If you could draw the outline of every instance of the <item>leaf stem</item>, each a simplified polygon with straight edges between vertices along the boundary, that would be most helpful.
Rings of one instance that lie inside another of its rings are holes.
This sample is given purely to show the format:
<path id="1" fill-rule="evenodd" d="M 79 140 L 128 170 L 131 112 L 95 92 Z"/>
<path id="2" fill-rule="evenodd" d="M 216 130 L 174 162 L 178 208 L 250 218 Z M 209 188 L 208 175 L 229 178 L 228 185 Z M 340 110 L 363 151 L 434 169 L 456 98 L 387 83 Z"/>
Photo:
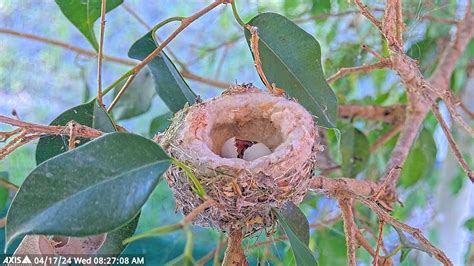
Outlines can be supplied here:
<path id="1" fill-rule="evenodd" d="M 105 95 L 112 90 L 121 82 L 134 73 L 132 72 L 134 71 L 130 70 L 128 71 L 116 80 L 103 91 L 103 95 Z"/>
<path id="2" fill-rule="evenodd" d="M 171 22 L 177 21 L 181 21 L 187 17 L 179 16 L 175 16 L 166 19 L 159 23 L 150 30 L 154 32 L 157 30 L 162 27 Z"/>
<path id="3" fill-rule="evenodd" d="M 100 33 L 99 46 L 98 53 L 97 58 L 98 56 L 97 64 L 98 62 L 97 86 L 97 99 L 98 103 L 100 106 L 104 106 L 102 98 L 103 97 L 102 88 L 102 70 L 103 52 L 104 34 L 105 28 L 105 24 L 106 4 L 107 0 L 102 0 L 101 7 L 101 14 Z"/>
<path id="4" fill-rule="evenodd" d="M 389 254 L 384 257 L 388 258 L 393 257 L 395 255 L 405 246 L 402 244 L 399 245 Z"/>
<path id="5" fill-rule="evenodd" d="M 241 19 L 239 15 L 236 7 L 235 0 L 231 1 L 231 4 L 233 15 L 238 24 L 245 28 L 246 27 L 246 23 L 244 23 L 242 19 Z"/>
<path id="6" fill-rule="evenodd" d="M 190 230 L 188 226 L 187 225 L 184 229 L 184 230 L 186 234 L 186 238 L 187 238 L 185 247 L 184 251 L 184 255 L 187 257 L 192 258 L 193 239 L 193 235 L 191 230 Z"/>

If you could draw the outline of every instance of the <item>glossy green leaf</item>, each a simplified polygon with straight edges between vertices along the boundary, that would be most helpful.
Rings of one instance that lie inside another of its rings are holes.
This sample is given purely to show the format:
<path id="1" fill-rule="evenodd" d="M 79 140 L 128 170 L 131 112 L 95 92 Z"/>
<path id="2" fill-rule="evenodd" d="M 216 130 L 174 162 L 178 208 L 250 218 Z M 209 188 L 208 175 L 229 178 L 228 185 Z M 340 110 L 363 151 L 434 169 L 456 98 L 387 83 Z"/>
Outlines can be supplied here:
<path id="1" fill-rule="evenodd" d="M 55 0 L 56 4 L 58 5 L 62 12 L 66 17 L 88 40 L 91 43 L 95 50 L 98 50 L 98 43 L 94 31 L 94 24 L 96 20 L 100 17 L 101 13 L 101 0 Z M 107 0 L 106 5 L 106 13 L 123 3 L 123 0 Z"/>
<path id="2" fill-rule="evenodd" d="M 182 109 L 186 103 L 193 104 L 195 101 L 196 95 L 190 88 L 178 71 L 175 66 L 164 52 L 162 52 L 152 60 L 147 66 L 151 71 L 155 85 L 156 92 L 172 112 L 176 112 Z M 148 56 L 151 52 L 157 48 L 157 43 L 154 38 L 152 30 L 133 44 L 128 53 L 129 57 L 139 60 L 142 60 Z"/>
<path id="3" fill-rule="evenodd" d="M 349 177 L 355 177 L 359 173 L 364 170 L 367 166 L 370 153 L 370 146 L 367 138 L 363 132 L 356 128 L 351 125 L 347 125 L 342 129 L 340 150 L 342 159 L 341 168 L 344 176 Z"/>
<path id="4" fill-rule="evenodd" d="M 290 201 L 286 201 L 279 210 L 280 214 L 284 217 L 287 223 L 295 234 L 301 241 L 307 245 L 309 245 L 309 224 L 307 219 L 303 212 L 300 209 L 300 208 Z"/>
<path id="5" fill-rule="evenodd" d="M 51 122 L 50 125 L 65 125 L 72 120 L 80 124 L 97 129 L 104 132 L 112 132 L 116 131 L 115 127 L 107 113 L 102 107 L 98 105 L 95 99 L 90 102 L 74 107 L 64 112 Z M 39 164 L 46 160 L 62 153 L 68 150 L 68 146 L 69 136 L 46 136 L 39 139 L 36 149 L 36 162 Z M 75 146 L 78 147 L 90 140 L 87 139 L 78 138 L 79 143 Z"/>
<path id="6" fill-rule="evenodd" d="M 8 189 L 2 186 L 0 188 L 0 211 L 4 209 L 6 206 L 10 194 Z M 0 179 L 3 179 L 8 181 L 9 176 L 8 172 L 4 171 L 0 171 Z"/>
<path id="7" fill-rule="evenodd" d="M 108 233 L 106 240 L 99 250 L 95 253 L 98 255 L 116 256 L 120 254 L 124 250 L 127 245 L 122 244 L 124 240 L 130 237 L 134 234 L 137 227 L 140 216 L 140 212 L 135 218 L 121 227 L 113 231 Z"/>
<path id="8" fill-rule="evenodd" d="M 318 248 L 318 260 L 319 266 L 347 265 L 347 261 L 346 257 L 347 255 L 345 237 L 344 232 L 343 225 L 342 221 L 336 223 L 330 227 L 322 229 L 317 231 L 316 236 L 316 244 Z"/>
<path id="9" fill-rule="evenodd" d="M 170 165 L 170 159 L 159 145 L 150 140 L 137 135 L 126 133 L 111 133 L 103 136 L 75 149 L 45 161 L 32 171 L 22 185 L 12 203 L 7 216 L 6 239 L 9 245 L 14 238 L 30 233 L 50 235 L 83 236 L 100 234 L 117 229 L 135 217 L 159 181 L 161 176 Z"/>
<path id="10" fill-rule="evenodd" d="M 308 265 L 318 265 L 318 264 L 311 251 L 308 247 L 306 243 L 303 242 L 297 234 L 293 230 L 292 226 L 288 223 L 287 218 L 280 213 L 277 209 L 273 208 L 272 210 L 276 216 L 278 221 L 288 237 L 290 243 L 294 254 L 297 265 L 303 266 Z"/>
<path id="11" fill-rule="evenodd" d="M 168 112 L 156 117 L 151 121 L 150 126 L 149 132 L 150 138 L 158 133 L 164 132 L 169 126 L 171 124 L 171 120 L 173 116 L 172 112 Z"/>
<path id="12" fill-rule="evenodd" d="M 113 115 L 117 120 L 121 120 L 131 118 L 142 114 L 146 112 L 150 109 L 153 99 L 156 93 L 154 87 L 154 82 L 150 72 L 147 68 L 138 73 L 126 91 L 118 102 L 113 110 Z M 122 82 L 115 88 L 119 88 L 114 91 L 116 96 L 124 84 L 126 82 Z"/>
<path id="13" fill-rule="evenodd" d="M 433 169 L 436 158 L 437 149 L 432 134 L 428 129 L 424 128 L 421 131 L 414 145 L 411 149 L 400 175 L 400 184 L 405 187 L 409 187 L 417 182 L 421 179 L 426 178 L 430 175 Z"/>
<path id="14" fill-rule="evenodd" d="M 284 89 L 289 96 L 295 98 L 310 112 L 317 117 L 318 125 L 334 129 L 335 125 L 337 108 L 337 101 L 334 93 L 326 82 L 321 64 L 321 49 L 319 43 L 309 34 L 292 22 L 283 16 L 273 13 L 262 13 L 251 20 L 249 24 L 258 28 L 259 40 L 259 52 L 263 70 L 269 82 L 274 83 L 278 87 Z M 245 35 L 249 43 L 251 36 L 250 32 L 246 28 Z"/>

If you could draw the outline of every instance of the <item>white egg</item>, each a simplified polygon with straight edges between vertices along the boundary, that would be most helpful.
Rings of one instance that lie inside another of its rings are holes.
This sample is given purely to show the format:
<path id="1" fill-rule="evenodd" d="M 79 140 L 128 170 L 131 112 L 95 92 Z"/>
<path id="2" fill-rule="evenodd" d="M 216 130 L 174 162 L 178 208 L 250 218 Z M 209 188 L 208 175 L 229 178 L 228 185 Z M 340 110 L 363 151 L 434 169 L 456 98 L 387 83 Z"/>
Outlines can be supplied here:
<path id="1" fill-rule="evenodd" d="M 264 156 L 268 155 L 272 153 L 271 151 L 265 144 L 261 143 L 256 143 L 258 144 L 255 144 L 245 150 L 243 155 L 243 159 L 248 161 L 252 161 L 263 156 Z"/>
<path id="2" fill-rule="evenodd" d="M 235 144 L 236 140 L 235 137 L 231 137 L 233 138 L 228 139 L 223 145 L 221 149 L 221 157 L 226 158 L 237 158 L 238 156 L 238 152 L 237 148 Z"/>

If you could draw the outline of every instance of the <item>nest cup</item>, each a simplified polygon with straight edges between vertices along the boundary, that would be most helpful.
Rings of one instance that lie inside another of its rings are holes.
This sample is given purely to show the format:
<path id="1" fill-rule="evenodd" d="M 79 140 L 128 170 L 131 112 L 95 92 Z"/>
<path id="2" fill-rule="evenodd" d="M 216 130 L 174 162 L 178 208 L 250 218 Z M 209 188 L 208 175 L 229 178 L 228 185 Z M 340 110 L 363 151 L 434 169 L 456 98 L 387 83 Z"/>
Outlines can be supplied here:
<path id="1" fill-rule="evenodd" d="M 264 228 L 272 228 L 276 220 L 270 211 L 273 206 L 278 208 L 286 201 L 291 201 L 297 204 L 301 202 L 309 187 L 314 166 L 316 153 L 319 149 L 319 139 L 313 118 L 301 105 L 284 97 L 273 96 L 252 86 L 239 86 L 230 89 L 218 97 L 186 108 L 176 114 L 169 128 L 160 138 L 160 144 L 174 157 L 183 162 L 191 169 L 206 191 L 208 196 L 218 203 L 197 216 L 193 223 L 214 228 L 224 232 L 240 229 L 247 235 Z M 197 207 L 203 202 L 196 193 L 192 191 L 191 183 L 184 171 L 173 165 L 164 176 L 175 195 L 177 210 L 187 214 Z M 220 155 L 223 143 L 231 137 L 262 143 L 271 149 L 270 154 L 251 161 L 235 158 L 224 158 Z"/>

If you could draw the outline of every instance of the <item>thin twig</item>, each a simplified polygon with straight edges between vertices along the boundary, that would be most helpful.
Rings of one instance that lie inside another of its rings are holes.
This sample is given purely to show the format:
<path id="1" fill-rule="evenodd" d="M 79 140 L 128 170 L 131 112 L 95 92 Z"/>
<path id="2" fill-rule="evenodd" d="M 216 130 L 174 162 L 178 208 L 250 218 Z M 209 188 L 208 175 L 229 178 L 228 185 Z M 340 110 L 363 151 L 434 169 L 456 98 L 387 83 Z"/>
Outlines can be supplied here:
<path id="1" fill-rule="evenodd" d="M 69 125 L 70 129 L 69 138 L 68 149 L 71 150 L 75 148 L 76 146 L 76 124 L 74 123 L 70 123 Z"/>
<path id="2" fill-rule="evenodd" d="M 97 62 L 98 66 L 97 83 L 97 99 L 98 103 L 100 106 L 104 106 L 103 102 L 102 87 L 102 72 L 103 50 L 104 37 L 105 27 L 105 23 L 106 5 L 106 1 L 108 0 L 102 0 L 101 7 L 101 11 L 100 30 L 99 41 L 98 58 Z"/>
<path id="3" fill-rule="evenodd" d="M 25 33 L 3 28 L 0 28 L 0 33 L 8 34 L 11 35 L 27 39 L 34 40 L 39 42 L 56 46 L 69 50 L 78 54 L 84 55 L 88 57 L 95 58 L 97 57 L 97 53 L 94 51 L 81 48 L 71 45 L 67 43 L 52 39 L 46 38 L 31 34 Z M 132 66 L 136 64 L 136 61 L 133 60 L 114 57 L 113 56 L 103 55 L 103 57 L 105 60 L 125 65 Z"/>
<path id="4" fill-rule="evenodd" d="M 5 146 L 0 149 L 0 160 L 3 160 L 6 156 L 10 154 L 15 150 L 28 143 L 32 141 L 41 137 L 41 134 L 33 134 L 27 135 L 26 131 L 25 133 L 24 135 L 20 134 L 21 137 L 17 141 L 9 143 Z"/>
<path id="5" fill-rule="evenodd" d="M 211 251 L 196 262 L 196 266 L 202 266 L 204 265 L 211 259 L 220 252 L 220 251 L 223 247 L 227 245 L 227 239 L 223 239 L 222 241 L 219 241 L 218 246 L 212 250 Z"/>
<path id="6" fill-rule="evenodd" d="M 258 30 L 257 28 L 250 25 L 246 25 L 247 30 L 249 30 L 251 34 L 251 38 L 250 43 L 251 49 L 254 56 L 254 61 L 256 69 L 264 84 L 269 91 L 271 93 L 275 95 L 283 95 L 285 91 L 281 89 L 276 87 L 274 83 L 270 84 L 263 70 L 262 65 L 262 64 L 259 53 L 259 45 L 258 47 L 259 39 Z"/>
<path id="7" fill-rule="evenodd" d="M 458 101 L 459 105 L 462 109 L 470 118 L 470 119 L 474 119 L 474 112 L 473 112 L 465 105 L 463 101 L 460 100 Z"/>
<path id="8" fill-rule="evenodd" d="M 362 43 L 361 48 L 365 50 L 377 58 L 381 61 L 385 61 L 387 59 L 385 58 L 381 55 L 372 49 L 367 45 Z"/>
<path id="9" fill-rule="evenodd" d="M 26 122 L 14 119 L 1 115 L 0 116 L 0 123 L 8 124 L 14 126 L 22 128 L 30 132 L 41 133 L 47 135 L 69 135 L 69 126 L 48 126 L 31 123 Z M 80 124 L 76 125 L 77 132 L 77 136 L 87 138 L 95 138 L 100 137 L 103 133 L 97 130 Z"/>
<path id="10" fill-rule="evenodd" d="M 374 211 L 377 215 L 387 223 L 408 233 L 420 242 L 420 244 L 432 254 L 442 263 L 445 265 L 453 265 L 453 264 L 443 251 L 434 246 L 430 241 L 423 236 L 421 230 L 414 228 L 399 221 L 394 218 L 376 203 L 362 196 L 357 195 L 353 194 L 354 197 Z"/>
<path id="11" fill-rule="evenodd" d="M 372 248 L 359 229 L 356 230 L 356 234 L 355 236 L 359 244 L 373 257 L 375 257 L 375 250 Z M 379 265 L 387 266 L 392 265 L 392 262 L 390 258 L 380 257 L 379 256 L 378 261 Z"/>
<path id="12" fill-rule="evenodd" d="M 376 26 L 379 30 L 382 30 L 382 23 L 376 18 L 375 18 L 365 4 L 364 4 L 359 0 L 355 0 L 355 2 L 358 6 L 360 10 L 361 14 L 368 18 L 370 22 Z"/>
<path id="13" fill-rule="evenodd" d="M 191 79 L 208 85 L 221 89 L 227 89 L 231 87 L 232 85 L 233 84 L 222 82 L 223 81 L 214 80 L 202 77 L 194 74 L 190 72 L 186 69 L 182 69 L 181 74 L 183 77 Z"/>
<path id="14" fill-rule="evenodd" d="M 383 145 L 392 138 L 399 133 L 403 126 L 403 123 L 398 123 L 400 124 L 397 124 L 392 128 L 385 134 L 376 140 L 376 142 L 371 145 L 370 150 L 371 152 L 375 152 L 377 149 Z"/>
<path id="15" fill-rule="evenodd" d="M 95 51 L 83 49 L 60 41 L 42 37 L 36 35 L 14 31 L 9 29 L 0 28 L 0 33 L 8 34 L 14 36 L 37 41 L 43 43 L 60 47 L 79 54 L 92 58 L 96 58 L 97 54 Z M 227 89 L 229 86 L 229 84 L 220 81 L 207 79 L 193 73 L 188 70 L 181 70 L 182 76 L 189 79 L 195 80 L 202 83 L 220 88 Z M 135 66 L 136 62 L 135 60 L 119 58 L 103 54 L 103 58 L 104 60 L 125 65 L 130 66 Z"/>
<path id="16" fill-rule="evenodd" d="M 431 109 L 439 123 L 447 139 L 453 153 L 459 163 L 465 172 L 472 182 L 474 182 L 474 174 L 467 163 L 464 159 L 450 131 L 448 126 L 442 116 L 437 105 L 433 104 Z"/>
<path id="17" fill-rule="evenodd" d="M 0 186 L 1 186 L 8 189 L 9 190 L 15 193 L 18 191 L 18 186 L 17 186 L 14 184 L 2 178 L 0 178 Z"/>
<path id="18" fill-rule="evenodd" d="M 333 17 L 341 17 L 361 13 L 360 10 L 351 10 L 342 12 L 339 13 L 325 14 L 295 19 L 294 18 L 293 22 L 298 23 L 302 23 L 330 18 Z M 434 16 L 432 15 L 421 15 L 412 13 L 404 12 L 405 17 L 416 20 L 423 20 L 447 24 L 456 24 L 459 20 Z M 374 8 L 373 11 L 378 12 L 383 12 L 385 9 L 378 8 Z"/>
<path id="19" fill-rule="evenodd" d="M 150 30 L 151 30 L 151 26 L 146 23 L 134 10 L 125 3 L 124 3 L 120 6 L 122 7 L 136 20 L 147 29 Z"/>
<path id="20" fill-rule="evenodd" d="M 377 241 L 376 247 L 375 254 L 373 262 L 373 266 L 378 266 L 379 258 L 380 247 L 381 247 L 383 243 L 382 238 L 383 240 L 383 229 L 384 223 L 383 219 L 380 219 L 379 224 L 378 236 Z"/>
<path id="21" fill-rule="evenodd" d="M 340 207 L 344 223 L 344 229 L 346 241 L 347 249 L 347 257 L 349 266 L 357 266 L 356 255 L 357 248 L 356 243 L 356 224 L 354 223 L 353 216 L 352 208 L 353 200 L 350 198 L 343 198 L 338 200 L 339 206 Z"/>
<path id="22" fill-rule="evenodd" d="M 181 32 L 197 19 L 204 15 L 213 9 L 221 4 L 227 2 L 223 0 L 215 0 L 214 2 L 192 15 L 188 17 L 181 19 L 181 23 L 179 27 L 168 36 L 164 41 L 160 43 L 158 47 L 153 51 L 144 59 L 139 63 L 131 70 L 132 74 L 125 83 L 120 90 L 121 93 L 113 100 L 114 106 L 123 94 L 127 89 L 133 80 L 135 75 L 157 56 L 158 56 L 163 49 Z M 111 105 L 108 110 L 108 112 L 113 109 L 113 106 Z"/>
<path id="23" fill-rule="evenodd" d="M 126 90 L 131 84 L 135 78 L 136 76 L 136 74 L 132 74 L 134 75 L 129 76 L 124 84 L 121 88 L 118 93 L 113 100 L 107 110 L 107 111 L 109 114 L 121 98 L 125 92 Z"/>
<path id="24" fill-rule="evenodd" d="M 212 199 L 208 199 L 194 209 L 183 218 L 179 223 L 183 227 L 191 222 L 200 214 L 208 208 L 216 204 L 216 203 L 217 202 Z"/>
<path id="25" fill-rule="evenodd" d="M 451 91 L 447 90 L 446 90 L 444 94 L 441 97 L 444 101 L 448 110 L 450 113 L 454 121 L 456 122 L 473 137 L 474 137 L 474 130 L 464 119 L 457 111 L 455 107 L 456 107 L 456 104 L 454 100 L 454 96 L 453 96 Z"/>
<path id="26" fill-rule="evenodd" d="M 387 67 L 391 65 L 390 64 L 389 61 L 385 60 L 376 63 L 354 67 L 352 67 L 342 68 L 333 75 L 328 78 L 327 81 L 328 83 L 332 83 L 337 80 L 349 74 L 358 73 L 366 73 L 373 70 L 378 69 L 382 69 Z"/>

